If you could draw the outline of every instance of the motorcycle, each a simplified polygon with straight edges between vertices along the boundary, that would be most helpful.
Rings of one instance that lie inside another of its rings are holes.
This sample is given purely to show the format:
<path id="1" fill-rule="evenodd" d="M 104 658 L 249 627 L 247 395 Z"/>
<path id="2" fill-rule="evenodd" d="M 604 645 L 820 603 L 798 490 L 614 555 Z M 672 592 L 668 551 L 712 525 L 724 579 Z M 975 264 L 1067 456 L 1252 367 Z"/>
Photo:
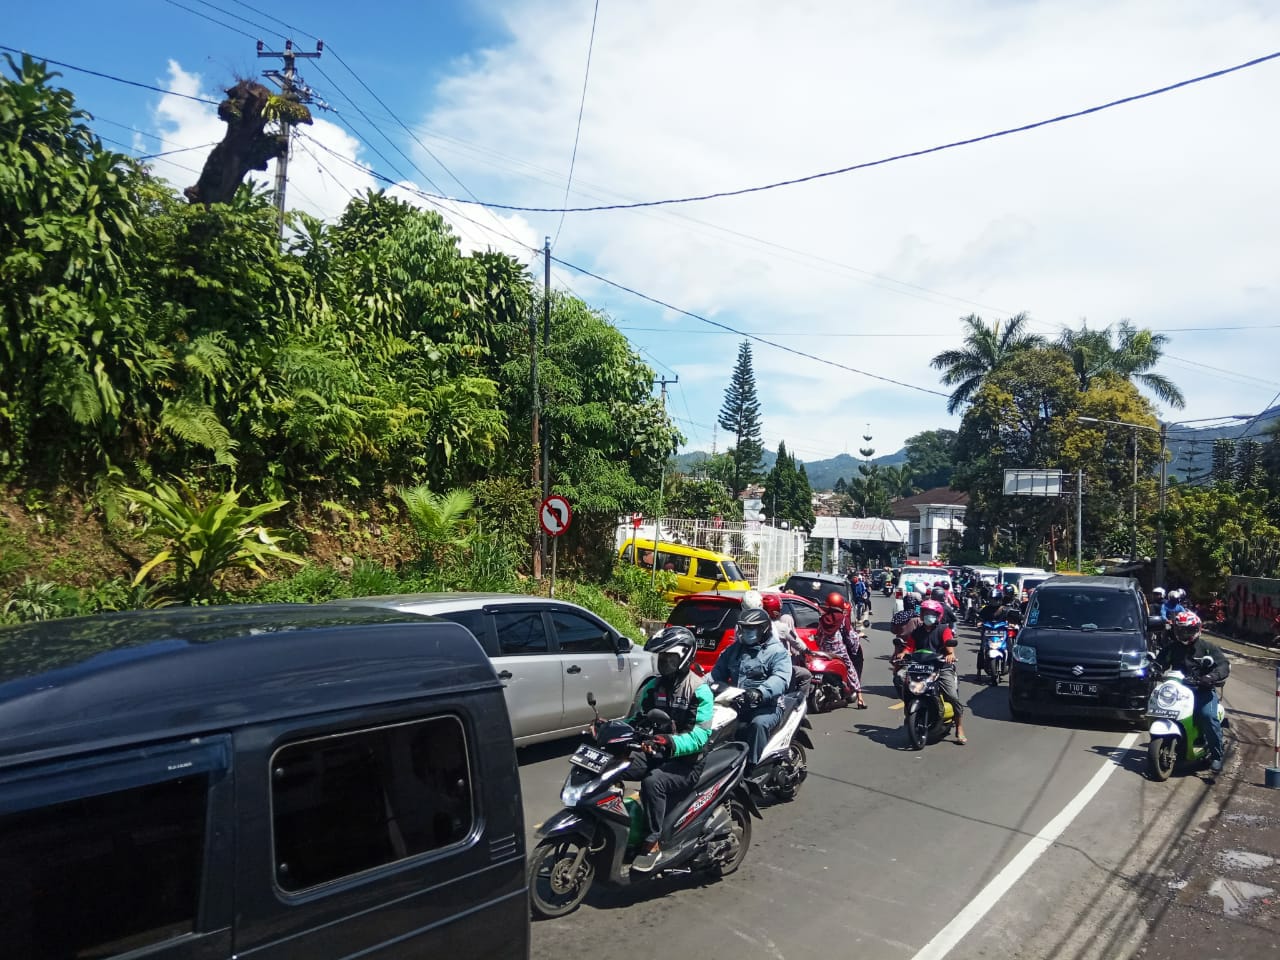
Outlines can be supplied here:
<path id="1" fill-rule="evenodd" d="M 985 669 L 993 685 L 998 685 L 1002 676 L 1007 675 L 1009 668 L 1008 659 L 1016 629 L 1013 625 L 1006 621 L 984 622 L 981 629 L 981 643 L 983 648 Z"/>
<path id="2" fill-rule="evenodd" d="M 1195 689 L 1190 679 L 1180 670 L 1170 670 L 1165 672 L 1150 694 L 1147 715 L 1152 718 L 1148 751 L 1148 772 L 1153 780 L 1167 781 L 1179 764 L 1190 764 L 1206 759 L 1207 749 L 1195 704 Z M 1220 699 L 1217 708 L 1220 725 L 1224 727 L 1230 725 Z M 1202 657 L 1200 663 L 1205 670 L 1213 668 L 1212 657 Z"/>
<path id="3" fill-rule="evenodd" d="M 686 874 L 699 870 L 720 878 L 736 871 L 746 855 L 752 832 L 751 817 L 762 817 L 743 781 L 749 754 L 745 744 L 728 742 L 707 751 L 701 776 L 688 796 L 670 808 L 664 820 L 661 842 L 664 855 L 654 871 L 633 872 L 631 867 L 647 832 L 639 801 L 625 795 L 622 781 L 631 765 L 630 757 L 652 734 L 644 717 L 633 725 L 623 720 L 602 721 L 597 710 L 590 744 L 582 744 L 570 758 L 571 766 L 560 795 L 565 808 L 547 820 L 538 831 L 539 842 L 529 857 L 529 886 L 532 911 L 539 918 L 562 917 L 577 908 L 596 881 L 620 888 L 665 874 Z M 596 700 L 589 692 L 587 701 L 595 710 Z"/>
<path id="4" fill-rule="evenodd" d="M 887 598 L 891 596 L 893 592 L 893 585 L 891 581 L 887 580 L 882 588 L 882 595 Z"/>
<path id="5" fill-rule="evenodd" d="M 942 697 L 939 678 L 945 660 L 933 651 L 918 651 L 907 655 L 902 688 L 904 707 L 904 724 L 912 750 L 921 750 L 929 742 L 943 739 L 955 723 L 953 707 Z"/>
<path id="6" fill-rule="evenodd" d="M 822 651 L 811 650 L 804 657 L 804 667 L 810 671 L 813 678 L 809 693 L 807 708 L 814 713 L 823 713 L 846 705 L 852 701 L 854 694 L 847 665 L 840 658 Z"/>
<path id="7" fill-rule="evenodd" d="M 748 768 L 744 780 L 755 798 L 788 801 L 794 799 L 807 776 L 807 750 L 815 747 L 805 728 L 812 728 L 807 716 L 806 698 L 797 692 L 789 691 L 782 696 L 782 718 L 774 729 L 758 763 Z M 745 690 L 726 684 L 716 689 L 711 738 L 711 744 L 732 743 L 738 731 Z"/>

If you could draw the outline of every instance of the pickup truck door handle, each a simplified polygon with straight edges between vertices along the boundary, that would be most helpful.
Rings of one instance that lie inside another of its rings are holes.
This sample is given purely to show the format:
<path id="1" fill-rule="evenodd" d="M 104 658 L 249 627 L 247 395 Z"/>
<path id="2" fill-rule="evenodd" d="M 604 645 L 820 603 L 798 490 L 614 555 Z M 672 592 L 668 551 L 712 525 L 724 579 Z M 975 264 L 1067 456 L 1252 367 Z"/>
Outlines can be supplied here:
<path id="1" fill-rule="evenodd" d="M 503 670 L 498 673 L 498 677 L 502 680 L 510 680 L 513 675 L 509 670 Z"/>
<path id="2" fill-rule="evenodd" d="M 581 668 L 575 664 L 566 669 L 566 673 L 571 674 L 577 674 L 581 672 Z"/>

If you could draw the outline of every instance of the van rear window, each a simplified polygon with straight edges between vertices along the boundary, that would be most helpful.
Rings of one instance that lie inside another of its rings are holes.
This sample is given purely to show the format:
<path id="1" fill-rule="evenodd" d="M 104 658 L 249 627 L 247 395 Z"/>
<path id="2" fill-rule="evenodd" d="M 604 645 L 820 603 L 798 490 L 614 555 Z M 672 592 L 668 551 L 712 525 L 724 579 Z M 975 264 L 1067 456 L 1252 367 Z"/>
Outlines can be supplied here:
<path id="1" fill-rule="evenodd" d="M 277 751 L 271 762 L 272 804 L 276 882 L 284 891 L 299 891 L 459 842 L 471 832 L 474 815 L 466 743 L 462 724 L 456 717 L 449 716 L 337 735 L 291 744 Z"/>
<path id="2" fill-rule="evenodd" d="M 50 805 L 0 817 L 0 955 L 10 960 L 66 960 L 115 956 L 193 933 L 202 880 L 208 798 L 208 776 L 193 776 Z"/>

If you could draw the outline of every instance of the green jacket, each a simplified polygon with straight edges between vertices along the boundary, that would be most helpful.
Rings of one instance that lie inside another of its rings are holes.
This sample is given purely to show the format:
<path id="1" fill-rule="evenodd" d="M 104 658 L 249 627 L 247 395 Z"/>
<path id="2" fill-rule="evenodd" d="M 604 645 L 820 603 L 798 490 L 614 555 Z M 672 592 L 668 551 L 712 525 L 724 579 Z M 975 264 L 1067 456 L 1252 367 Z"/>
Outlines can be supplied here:
<path id="1" fill-rule="evenodd" d="M 638 701 L 638 711 L 631 719 L 636 719 L 652 709 L 661 709 L 673 718 L 677 732 L 672 736 L 672 757 L 696 755 L 702 752 L 711 738 L 714 697 L 709 683 L 702 677 L 690 673 L 672 689 L 660 676 L 648 680 L 642 688 Z"/>

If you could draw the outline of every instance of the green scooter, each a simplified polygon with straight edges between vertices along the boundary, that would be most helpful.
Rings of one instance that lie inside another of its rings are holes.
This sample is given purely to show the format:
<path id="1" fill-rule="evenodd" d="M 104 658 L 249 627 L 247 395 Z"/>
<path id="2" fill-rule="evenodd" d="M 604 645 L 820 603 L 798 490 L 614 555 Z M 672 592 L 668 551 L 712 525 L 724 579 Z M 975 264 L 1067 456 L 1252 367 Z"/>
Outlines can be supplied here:
<path id="1" fill-rule="evenodd" d="M 1153 780 L 1167 781 L 1179 764 L 1190 764 L 1206 759 L 1207 749 L 1195 704 L 1195 687 L 1182 671 L 1170 670 L 1164 673 L 1160 683 L 1152 690 L 1146 714 L 1152 718 L 1148 751 L 1148 772 Z M 1225 728 L 1228 723 L 1220 698 L 1217 707 L 1220 724 Z M 1211 669 L 1213 665 L 1212 657 L 1203 657 L 1200 661 L 1205 670 Z"/>

